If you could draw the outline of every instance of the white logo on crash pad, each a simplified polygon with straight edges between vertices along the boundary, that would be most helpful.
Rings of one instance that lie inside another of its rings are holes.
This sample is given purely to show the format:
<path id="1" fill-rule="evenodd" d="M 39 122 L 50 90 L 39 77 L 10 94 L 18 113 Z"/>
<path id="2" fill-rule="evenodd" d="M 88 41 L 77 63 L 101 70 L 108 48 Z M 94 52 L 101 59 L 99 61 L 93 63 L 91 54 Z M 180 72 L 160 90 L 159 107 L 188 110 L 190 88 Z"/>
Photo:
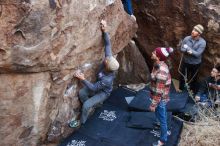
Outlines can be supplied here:
<path id="1" fill-rule="evenodd" d="M 149 132 L 151 133 L 155 136 L 153 137 L 160 137 L 160 132 L 158 131 L 153 130 Z"/>
<path id="2" fill-rule="evenodd" d="M 99 116 L 99 118 L 100 118 L 106 121 L 113 121 L 117 118 L 116 115 L 116 111 L 112 111 L 104 110 L 104 112 L 101 112 Z"/>
<path id="3" fill-rule="evenodd" d="M 83 140 L 78 141 L 76 140 L 72 140 L 71 142 L 66 145 L 69 146 L 87 146 L 85 145 L 86 141 L 81 141 Z"/>

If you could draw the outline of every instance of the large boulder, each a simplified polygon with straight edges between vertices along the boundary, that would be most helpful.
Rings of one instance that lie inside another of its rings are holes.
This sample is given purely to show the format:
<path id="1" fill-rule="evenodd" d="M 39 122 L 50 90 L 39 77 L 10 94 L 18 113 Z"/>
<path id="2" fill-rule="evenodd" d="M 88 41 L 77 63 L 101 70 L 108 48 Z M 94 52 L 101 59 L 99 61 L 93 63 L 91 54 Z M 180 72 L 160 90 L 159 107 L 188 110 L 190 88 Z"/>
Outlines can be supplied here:
<path id="1" fill-rule="evenodd" d="M 1 30 L 0 41 L 0 72 L 37 72 L 75 68 L 82 65 L 87 61 L 93 62 L 102 59 L 103 50 L 103 45 L 101 37 L 102 37 L 99 24 L 101 19 L 105 19 L 110 24 L 108 29 L 110 33 L 114 53 L 120 52 L 127 43 L 135 31 L 135 24 L 124 11 L 120 0 L 106 0 L 102 1 L 92 0 L 88 2 L 87 0 L 50 0 L 51 6 L 49 4 L 49 0 L 37 0 L 39 1 L 32 0 L 28 1 L 24 0 L 13 0 L 13 1 L 2 3 L 1 13 L 0 32 Z"/>
<path id="2" fill-rule="evenodd" d="M 0 134 L 0 145 L 9 145 L 26 146 L 43 145 L 52 142 L 56 144 L 58 141 L 65 137 L 73 131 L 68 125 L 69 120 L 79 116 L 81 106 L 77 96 L 78 91 L 81 86 L 77 79 L 73 78 L 73 73 L 79 69 L 84 72 L 88 80 L 94 81 L 97 68 L 104 56 L 104 45 L 100 28 L 100 21 L 104 18 L 107 22 L 114 55 L 118 53 L 126 46 L 137 30 L 137 24 L 124 11 L 121 0 L 104 0 L 100 1 L 96 0 L 35 0 L 11 0 L 6 2 L 0 1 L 0 14 L 1 18 L 0 25 L 0 80 L 2 83 L 0 86 L 0 115 L 1 119 Z"/>
<path id="3" fill-rule="evenodd" d="M 149 78 L 150 73 L 146 62 L 145 61 L 145 60 L 135 43 L 135 41 L 131 40 L 127 46 L 117 55 L 117 59 L 120 63 L 120 67 L 118 71 L 117 80 L 116 78 L 117 84 L 127 85 L 132 84 L 146 83 L 149 81 L 150 77 Z"/>

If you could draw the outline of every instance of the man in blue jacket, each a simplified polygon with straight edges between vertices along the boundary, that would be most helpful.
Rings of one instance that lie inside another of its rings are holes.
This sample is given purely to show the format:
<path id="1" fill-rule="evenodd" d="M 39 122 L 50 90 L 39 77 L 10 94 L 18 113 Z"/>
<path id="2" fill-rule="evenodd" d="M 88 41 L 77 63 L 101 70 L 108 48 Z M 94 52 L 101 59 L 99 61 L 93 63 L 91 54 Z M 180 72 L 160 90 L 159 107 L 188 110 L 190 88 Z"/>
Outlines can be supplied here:
<path id="1" fill-rule="evenodd" d="M 181 50 L 182 53 L 183 51 L 183 59 L 181 63 L 181 72 L 185 77 L 187 74 L 187 82 L 190 82 L 190 89 L 196 93 L 196 82 L 198 70 L 201 64 L 202 60 L 202 55 L 204 51 L 206 46 L 206 42 L 201 36 L 202 32 L 203 34 L 204 29 L 202 25 L 199 24 L 195 26 L 194 27 L 190 36 L 185 37 L 182 43 Z M 179 91 L 184 90 L 185 86 L 185 81 L 183 76 L 181 74 L 179 81 Z"/>
<path id="2" fill-rule="evenodd" d="M 93 83 L 92 83 L 85 78 L 83 73 L 77 72 L 74 76 L 80 80 L 81 80 L 84 86 L 79 92 L 79 97 L 81 102 L 83 103 L 82 108 L 82 112 L 80 121 L 76 120 L 70 122 L 70 127 L 78 127 L 80 123 L 84 124 L 86 121 L 89 115 L 89 110 L 95 106 L 96 105 L 103 102 L 104 101 L 108 98 L 113 88 L 113 83 L 115 76 L 115 71 L 119 69 L 119 64 L 118 62 L 112 55 L 111 45 L 109 35 L 106 31 L 106 21 L 102 20 L 101 23 L 101 31 L 102 29 L 105 45 L 105 58 L 102 64 L 101 65 L 97 75 L 97 82 Z"/>

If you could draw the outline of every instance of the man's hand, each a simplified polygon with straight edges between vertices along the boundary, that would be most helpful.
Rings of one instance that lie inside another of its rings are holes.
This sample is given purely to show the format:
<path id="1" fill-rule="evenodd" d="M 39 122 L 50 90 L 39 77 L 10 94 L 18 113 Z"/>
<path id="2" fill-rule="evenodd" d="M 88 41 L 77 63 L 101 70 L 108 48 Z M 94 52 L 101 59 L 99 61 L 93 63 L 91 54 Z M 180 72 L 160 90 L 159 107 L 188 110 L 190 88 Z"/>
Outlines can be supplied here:
<path id="1" fill-rule="evenodd" d="M 188 54 L 192 54 L 192 49 L 186 44 L 183 45 L 183 46 L 186 50 Z"/>
<path id="2" fill-rule="evenodd" d="M 209 87 L 210 87 L 216 90 L 220 90 L 219 89 L 218 85 L 210 83 L 209 82 Z"/>
<path id="3" fill-rule="evenodd" d="M 150 111 L 155 112 L 156 106 L 152 106 L 152 104 L 149 108 Z"/>
<path id="4" fill-rule="evenodd" d="M 188 50 L 187 51 L 188 54 L 192 54 L 192 50 L 190 49 Z"/>
<path id="5" fill-rule="evenodd" d="M 136 21 L 136 17 L 132 14 L 133 15 L 130 15 L 133 20 Z"/>
<path id="6" fill-rule="evenodd" d="M 101 26 L 101 30 L 104 32 L 106 32 L 107 22 L 105 20 L 101 20 L 100 24 Z"/>
<path id="7" fill-rule="evenodd" d="M 76 74 L 75 72 L 73 76 L 81 80 L 85 80 L 84 74 L 80 72 L 76 72 Z"/>
<path id="8" fill-rule="evenodd" d="M 184 44 L 183 47 L 184 48 L 187 50 L 189 48 L 187 44 Z"/>
<path id="9" fill-rule="evenodd" d="M 195 99 L 197 102 L 200 100 L 200 97 L 197 95 L 196 94 Z"/>

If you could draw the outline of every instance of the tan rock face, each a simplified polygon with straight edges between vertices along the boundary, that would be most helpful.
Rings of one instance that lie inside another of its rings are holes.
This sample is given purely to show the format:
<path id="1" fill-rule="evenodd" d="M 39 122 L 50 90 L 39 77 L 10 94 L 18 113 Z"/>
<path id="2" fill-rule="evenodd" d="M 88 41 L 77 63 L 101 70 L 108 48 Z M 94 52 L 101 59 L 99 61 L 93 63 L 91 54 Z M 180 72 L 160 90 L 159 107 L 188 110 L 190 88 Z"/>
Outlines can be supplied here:
<path id="1" fill-rule="evenodd" d="M 153 64 L 149 59 L 154 48 L 161 46 L 171 46 L 175 48 L 175 52 L 172 57 L 173 72 L 173 77 L 178 77 L 179 76 L 177 71 L 180 60 L 181 55 L 178 44 L 185 36 L 190 35 L 192 30 L 193 26 L 197 24 L 201 24 L 205 27 L 205 31 L 202 36 L 207 42 L 207 46 L 205 51 L 203 60 L 203 64 L 200 71 L 200 76 L 208 75 L 211 69 L 216 63 L 220 63 L 219 59 L 220 54 L 219 50 L 220 46 L 220 18 L 219 20 L 220 13 L 219 9 L 220 5 L 220 1 L 218 0 L 206 1 L 208 0 L 197 0 L 193 1 L 187 0 L 150 0 L 148 1 L 142 0 L 134 1 L 135 7 L 135 13 L 139 27 L 137 34 L 138 36 L 137 40 L 136 40 L 139 47 L 145 53 L 145 57 L 149 65 Z"/>
<path id="2" fill-rule="evenodd" d="M 44 138 L 47 132 L 50 123 L 49 114 L 51 110 L 46 108 L 52 103 L 49 97 L 48 92 L 50 89 L 51 84 L 50 83 L 50 75 L 47 73 L 36 73 L 38 74 L 17 75 L 13 74 L 7 75 L 0 75 L 0 82 L 4 84 L 0 84 L 1 102 L 0 101 L 1 120 L 1 124 L 0 133 L 2 141 L 1 140 L 0 145 L 12 145 L 16 144 L 21 145 L 31 145 L 35 144 L 36 140 L 40 138 Z"/>
<path id="3" fill-rule="evenodd" d="M 0 54 L 1 58 L 0 63 L 1 72 L 38 72 L 51 70 L 70 69 L 82 65 L 87 60 L 94 61 L 101 58 L 102 54 L 101 33 L 99 24 L 102 19 L 106 19 L 109 24 L 109 30 L 113 44 L 114 53 L 118 53 L 126 45 L 126 41 L 131 37 L 134 31 L 125 31 L 135 28 L 134 22 L 132 22 L 128 15 L 124 13 L 121 2 L 118 0 L 111 4 L 106 1 L 101 1 L 93 0 L 89 2 L 86 0 L 71 0 L 73 1 L 60 0 L 55 9 L 51 9 L 48 1 L 43 0 L 37 1 L 33 0 L 28 3 L 24 1 L 14 0 L 14 1 L 2 3 L 0 29 L 1 33 L 0 38 Z"/>
<path id="4" fill-rule="evenodd" d="M 120 0 L 102 0 L 104 1 L 96 0 L 55 0 L 56 3 L 49 3 L 49 0 L 11 0 L 7 1 L 0 1 L 0 62 L 0 96 L 0 116 L 1 120 L 0 125 L 0 145 L 32 146 L 37 145 L 42 145 L 46 142 L 57 142 L 69 134 L 74 131 L 67 126 L 70 118 L 77 118 L 80 113 L 81 106 L 77 96 L 78 91 L 81 86 L 80 82 L 73 77 L 73 73 L 78 69 L 82 70 L 85 74 L 87 79 L 91 81 L 95 81 L 95 73 L 99 64 L 104 56 L 104 45 L 100 28 L 100 24 L 101 19 L 107 20 L 111 39 L 113 53 L 116 54 L 122 50 L 128 43 L 137 30 L 137 25 L 124 11 Z"/>

